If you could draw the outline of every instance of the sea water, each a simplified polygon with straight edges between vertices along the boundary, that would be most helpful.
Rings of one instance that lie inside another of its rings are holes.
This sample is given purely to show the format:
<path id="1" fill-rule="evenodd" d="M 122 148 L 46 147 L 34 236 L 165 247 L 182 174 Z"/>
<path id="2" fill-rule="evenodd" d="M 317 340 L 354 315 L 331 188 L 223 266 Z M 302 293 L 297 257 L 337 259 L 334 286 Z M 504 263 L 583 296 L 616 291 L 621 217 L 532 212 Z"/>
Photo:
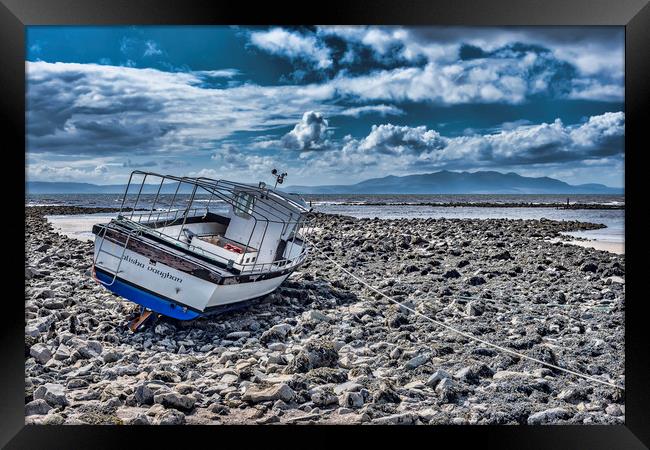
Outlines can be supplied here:
<path id="1" fill-rule="evenodd" d="M 324 195 L 303 195 L 304 200 L 317 211 L 351 216 L 359 218 L 374 218 L 389 219 L 412 218 L 536 219 L 568 220 L 604 224 L 606 228 L 595 230 L 569 232 L 564 234 L 606 242 L 624 243 L 624 209 L 563 209 L 539 207 L 501 207 L 495 205 L 516 203 L 537 204 L 566 204 L 567 195 L 494 195 L 490 194 L 474 195 L 348 195 L 328 194 Z M 119 208 L 124 200 L 121 194 L 29 194 L 26 199 L 26 205 L 101 207 Z M 116 214 L 95 214 L 68 216 L 53 216 L 47 217 L 60 232 L 81 239 L 92 239 L 92 224 L 109 221 Z M 568 196 L 570 203 L 596 205 L 624 205 L 624 195 L 598 195 L 584 194 Z M 171 195 L 160 195 L 155 208 L 169 207 L 180 208 L 187 204 L 189 196 L 180 194 L 175 197 Z M 138 200 L 138 204 L 134 206 L 135 196 L 129 196 L 124 204 L 150 210 L 156 195 L 144 194 Z M 198 195 L 195 201 L 209 205 L 216 212 L 226 212 L 228 205 L 209 196 Z M 491 207 L 461 206 L 436 206 L 444 203 L 491 203 Z"/>

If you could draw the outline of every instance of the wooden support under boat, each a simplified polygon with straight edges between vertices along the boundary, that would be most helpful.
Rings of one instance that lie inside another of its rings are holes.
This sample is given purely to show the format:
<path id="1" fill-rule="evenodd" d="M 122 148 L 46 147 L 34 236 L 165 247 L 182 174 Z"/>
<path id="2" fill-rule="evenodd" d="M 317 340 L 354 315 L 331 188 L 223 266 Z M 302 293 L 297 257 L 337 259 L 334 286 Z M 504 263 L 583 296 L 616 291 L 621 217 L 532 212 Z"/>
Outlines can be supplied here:
<path id="1" fill-rule="evenodd" d="M 135 332 L 150 316 L 153 312 L 154 311 L 148 310 L 144 310 L 140 315 L 140 316 L 133 320 L 129 323 L 129 328 L 131 332 Z"/>

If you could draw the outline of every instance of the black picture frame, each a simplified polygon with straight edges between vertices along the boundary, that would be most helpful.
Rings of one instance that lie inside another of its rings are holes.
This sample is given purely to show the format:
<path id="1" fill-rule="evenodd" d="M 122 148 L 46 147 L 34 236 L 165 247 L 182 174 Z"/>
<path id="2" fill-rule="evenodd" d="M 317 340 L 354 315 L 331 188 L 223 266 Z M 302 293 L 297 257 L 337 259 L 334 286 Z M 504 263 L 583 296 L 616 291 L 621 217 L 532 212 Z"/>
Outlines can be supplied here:
<path id="1" fill-rule="evenodd" d="M 12 294 L 4 294 L 4 319 L 0 333 L 4 358 L 0 375 L 2 392 L 0 431 L 0 444 L 9 448 L 110 448 L 156 438 L 168 443 L 172 437 L 180 438 L 187 445 L 201 445 L 197 434 L 211 433 L 211 446 L 220 445 L 235 432 L 249 433 L 251 427 L 164 427 L 24 426 L 24 308 L 18 300 L 24 291 L 22 270 L 15 261 L 24 257 L 24 249 L 18 238 L 25 230 L 19 220 L 24 207 L 24 157 L 18 149 L 25 146 L 25 27 L 29 25 L 226 24 L 377 24 L 499 26 L 588 25 L 622 25 L 626 28 L 625 97 L 626 132 L 625 183 L 626 209 L 625 213 L 626 269 L 626 405 L 625 425 L 605 426 L 527 426 L 511 427 L 471 426 L 415 427 L 402 434 L 382 427 L 355 427 L 355 431 L 381 438 L 409 439 L 413 443 L 420 438 L 432 444 L 444 437 L 462 443 L 470 441 L 500 448 L 646 448 L 650 444 L 648 375 L 650 368 L 642 290 L 644 264 L 640 265 L 643 249 L 633 241 L 641 236 L 643 161 L 650 94 L 650 6 L 647 0 L 490 0 L 401 1 L 380 0 L 370 1 L 332 0 L 322 4 L 300 5 L 266 2 L 253 5 L 242 2 L 224 2 L 156 0 L 0 0 L 0 112 L 7 129 L 3 142 L 6 169 L 16 175 L 15 186 L 5 186 L 12 195 L 7 197 L 3 228 L 16 247 L 6 267 L 5 286 L 10 286 Z M 261 433 L 288 432 L 292 443 L 311 445 L 311 440 L 300 441 L 313 427 L 265 427 Z M 320 427 L 326 436 L 332 428 Z M 337 438 L 330 434 L 334 446 Z"/>

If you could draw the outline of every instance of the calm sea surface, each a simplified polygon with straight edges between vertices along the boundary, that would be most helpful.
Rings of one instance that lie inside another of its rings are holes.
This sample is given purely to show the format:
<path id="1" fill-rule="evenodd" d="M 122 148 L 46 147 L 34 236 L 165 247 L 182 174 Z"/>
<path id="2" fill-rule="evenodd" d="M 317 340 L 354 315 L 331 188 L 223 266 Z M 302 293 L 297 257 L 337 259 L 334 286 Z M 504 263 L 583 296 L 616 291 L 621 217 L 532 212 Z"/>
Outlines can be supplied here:
<path id="1" fill-rule="evenodd" d="M 605 229 L 568 233 L 572 235 L 610 242 L 624 242 L 624 210 L 590 209 L 562 209 L 535 207 L 446 207 L 434 205 L 445 203 L 534 203 L 566 203 L 568 195 L 493 195 L 489 194 L 477 195 L 347 195 L 329 194 L 327 195 L 306 195 L 302 197 L 317 210 L 326 213 L 342 214 L 362 218 L 471 218 L 486 219 L 490 218 L 575 220 L 607 225 Z M 29 194 L 26 199 L 26 205 L 48 205 L 96 207 L 119 207 L 122 202 L 122 194 Z M 624 195 L 588 195 L 569 195 L 569 202 L 597 205 L 616 205 L 625 204 Z M 136 207 L 151 209 L 155 195 L 142 195 Z M 209 196 L 197 196 L 198 200 L 206 203 L 210 201 L 211 207 L 225 212 L 227 208 L 226 204 L 209 200 Z M 91 222 L 99 217 L 86 217 L 76 216 L 75 220 L 79 222 L 80 232 L 87 233 L 85 222 Z M 173 195 L 161 195 L 156 208 L 170 206 Z M 185 206 L 189 195 L 177 195 L 174 203 L 175 207 Z M 127 206 L 132 206 L 136 196 L 125 201 Z M 423 206 L 416 203 L 427 203 L 431 205 Z M 97 216 L 111 216 L 105 214 Z"/>

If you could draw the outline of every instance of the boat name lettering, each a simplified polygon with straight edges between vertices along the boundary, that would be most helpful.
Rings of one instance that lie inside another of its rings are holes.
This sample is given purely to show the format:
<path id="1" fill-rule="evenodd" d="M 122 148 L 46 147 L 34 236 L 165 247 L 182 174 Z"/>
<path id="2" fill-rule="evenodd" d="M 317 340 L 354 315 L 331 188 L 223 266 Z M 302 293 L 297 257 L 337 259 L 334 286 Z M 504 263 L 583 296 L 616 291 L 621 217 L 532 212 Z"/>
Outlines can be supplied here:
<path id="1" fill-rule="evenodd" d="M 182 283 L 183 279 L 175 276 L 170 273 L 166 271 L 161 270 L 152 265 L 148 265 L 146 268 L 149 271 L 154 273 L 158 275 L 163 279 L 170 279 L 178 283 Z M 145 265 L 145 264 L 135 258 L 131 257 L 125 254 L 123 257 L 124 260 L 137 266 L 141 268 L 145 268 Z"/>

